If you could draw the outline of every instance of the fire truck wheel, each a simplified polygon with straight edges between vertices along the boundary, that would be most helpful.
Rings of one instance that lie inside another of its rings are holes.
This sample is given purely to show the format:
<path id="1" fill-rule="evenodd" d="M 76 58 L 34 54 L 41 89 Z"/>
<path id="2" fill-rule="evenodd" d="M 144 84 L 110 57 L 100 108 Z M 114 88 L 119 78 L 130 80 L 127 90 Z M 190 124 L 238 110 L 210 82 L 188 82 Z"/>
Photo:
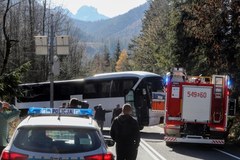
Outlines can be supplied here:
<path id="1" fill-rule="evenodd" d="M 228 134 L 226 133 L 228 132 L 220 132 L 222 133 L 211 131 L 210 134 L 211 135 L 210 138 L 215 139 L 226 139 Z"/>
<path id="2" fill-rule="evenodd" d="M 164 117 L 160 117 L 160 121 L 159 122 L 160 124 L 164 122 Z"/>
<path id="3" fill-rule="evenodd" d="M 166 142 L 166 146 L 171 147 L 173 147 L 174 143 L 172 142 Z"/>

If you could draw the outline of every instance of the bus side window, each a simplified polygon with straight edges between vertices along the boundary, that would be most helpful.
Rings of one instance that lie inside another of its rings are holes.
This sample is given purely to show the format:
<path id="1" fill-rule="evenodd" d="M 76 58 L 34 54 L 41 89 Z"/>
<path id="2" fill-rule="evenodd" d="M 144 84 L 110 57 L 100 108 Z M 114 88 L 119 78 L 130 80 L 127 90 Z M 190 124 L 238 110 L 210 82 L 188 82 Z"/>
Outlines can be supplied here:
<path id="1" fill-rule="evenodd" d="M 98 94 L 99 92 L 99 97 L 103 98 L 111 96 L 110 95 L 110 91 L 111 81 L 102 81 L 104 82 L 100 82 L 99 85 L 99 89 Z"/>
<path id="2" fill-rule="evenodd" d="M 84 92 L 83 97 L 84 99 L 89 98 L 95 98 L 97 94 L 96 85 L 93 83 L 88 82 L 88 84 L 87 82 L 84 86 Z"/>
<path id="3" fill-rule="evenodd" d="M 110 96 L 113 97 L 117 97 L 119 93 L 118 91 L 120 83 L 118 83 L 118 81 L 113 80 L 111 86 Z"/>
<path id="4" fill-rule="evenodd" d="M 124 78 L 123 79 L 119 79 L 115 80 L 112 81 L 111 92 L 111 96 L 114 97 L 121 97 L 126 95 L 132 88 L 135 84 L 136 84 L 137 80 L 136 78 L 127 78 L 129 79 Z"/>

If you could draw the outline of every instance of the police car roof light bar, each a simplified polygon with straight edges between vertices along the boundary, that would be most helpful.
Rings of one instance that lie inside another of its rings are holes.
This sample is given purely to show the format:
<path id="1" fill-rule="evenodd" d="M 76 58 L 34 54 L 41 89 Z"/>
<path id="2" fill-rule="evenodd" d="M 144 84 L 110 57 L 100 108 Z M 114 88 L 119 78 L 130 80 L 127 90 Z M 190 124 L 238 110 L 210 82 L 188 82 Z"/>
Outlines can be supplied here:
<path id="1" fill-rule="evenodd" d="M 56 115 L 60 116 L 58 115 L 71 116 L 80 116 L 78 117 L 85 116 L 92 117 L 93 115 L 93 110 L 91 109 L 76 109 L 60 108 L 42 108 L 30 107 L 28 111 L 28 115 L 36 116 L 37 115 Z"/>

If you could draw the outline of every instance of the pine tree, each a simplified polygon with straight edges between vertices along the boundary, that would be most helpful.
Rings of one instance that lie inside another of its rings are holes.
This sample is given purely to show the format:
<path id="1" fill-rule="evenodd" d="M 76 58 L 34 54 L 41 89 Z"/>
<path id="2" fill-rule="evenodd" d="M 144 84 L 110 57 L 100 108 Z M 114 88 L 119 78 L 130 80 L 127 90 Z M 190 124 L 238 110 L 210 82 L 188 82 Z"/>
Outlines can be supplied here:
<path id="1" fill-rule="evenodd" d="M 119 58 L 121 50 L 120 44 L 119 40 L 118 40 L 116 48 L 114 54 L 114 58 L 115 62 L 117 62 Z"/>
<path id="2" fill-rule="evenodd" d="M 169 1 L 165 0 L 154 0 L 156 1 L 151 1 L 151 3 L 148 11 L 147 11 L 143 20 L 143 25 L 141 33 L 138 37 L 133 40 L 131 46 L 130 44 L 130 49 L 133 53 L 132 58 L 133 64 L 133 68 L 137 70 L 142 70 L 154 72 L 159 73 L 164 73 L 170 69 L 175 63 L 176 58 L 174 52 L 175 52 L 176 36 L 175 26 L 173 26 L 177 23 L 170 18 L 176 18 L 177 20 L 178 15 L 171 14 L 171 10 L 172 5 L 169 5 Z"/>
<path id="3" fill-rule="evenodd" d="M 114 70 L 112 71 L 117 71 L 115 69 L 116 63 L 118 60 L 120 55 L 121 49 L 120 45 L 120 41 L 118 40 L 115 50 L 114 54 L 112 55 L 114 56 L 113 59 L 112 63 L 112 67 Z"/>
<path id="4" fill-rule="evenodd" d="M 105 44 L 104 46 L 104 50 L 103 53 L 104 51 L 103 56 L 103 72 L 109 72 L 110 70 L 110 55 L 109 50 Z"/>

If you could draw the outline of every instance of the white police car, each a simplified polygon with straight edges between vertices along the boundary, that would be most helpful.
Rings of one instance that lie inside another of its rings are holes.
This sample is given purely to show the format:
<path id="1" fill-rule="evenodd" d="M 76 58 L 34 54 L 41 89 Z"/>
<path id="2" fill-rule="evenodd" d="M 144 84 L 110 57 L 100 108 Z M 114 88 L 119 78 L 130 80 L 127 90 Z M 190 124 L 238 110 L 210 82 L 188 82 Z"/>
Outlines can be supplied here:
<path id="1" fill-rule="evenodd" d="M 113 145 L 113 141 L 109 140 L 105 141 L 103 136 L 96 122 L 91 118 L 93 111 L 90 109 L 65 109 L 43 108 L 30 108 L 29 113 L 30 115 L 19 124 L 15 132 L 8 145 L 2 152 L 1 156 L 1 160 L 71 160 L 110 160 L 114 159 L 113 154 L 108 151 L 106 143 Z"/>

